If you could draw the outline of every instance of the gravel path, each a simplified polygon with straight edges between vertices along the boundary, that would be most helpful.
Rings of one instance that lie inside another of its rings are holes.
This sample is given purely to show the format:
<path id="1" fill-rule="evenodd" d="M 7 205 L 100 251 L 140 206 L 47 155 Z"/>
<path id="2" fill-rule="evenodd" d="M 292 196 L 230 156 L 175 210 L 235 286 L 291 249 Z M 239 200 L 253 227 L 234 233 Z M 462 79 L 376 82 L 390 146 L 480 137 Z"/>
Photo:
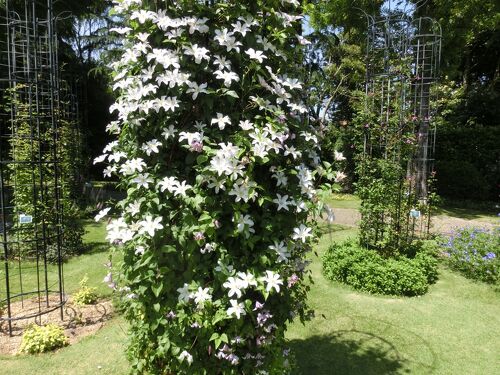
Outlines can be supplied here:
<path id="1" fill-rule="evenodd" d="M 448 234 L 452 233 L 455 229 L 465 227 L 480 227 L 490 229 L 494 228 L 496 226 L 489 222 L 481 220 L 469 220 L 442 215 L 432 217 L 431 226 L 431 232 L 437 233 Z M 333 208 L 335 215 L 335 223 L 338 224 L 350 226 L 357 226 L 361 218 L 359 211 L 355 209 L 339 208 Z"/>

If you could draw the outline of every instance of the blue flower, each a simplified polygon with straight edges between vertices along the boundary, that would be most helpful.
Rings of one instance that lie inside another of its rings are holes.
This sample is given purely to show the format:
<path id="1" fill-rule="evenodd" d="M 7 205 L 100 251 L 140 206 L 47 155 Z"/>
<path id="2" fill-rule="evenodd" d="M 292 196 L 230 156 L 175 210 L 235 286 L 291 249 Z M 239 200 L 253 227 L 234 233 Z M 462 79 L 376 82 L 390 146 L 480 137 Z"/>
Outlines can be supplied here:
<path id="1" fill-rule="evenodd" d="M 492 252 L 488 252 L 483 258 L 484 260 L 488 260 L 496 258 L 496 254 Z"/>

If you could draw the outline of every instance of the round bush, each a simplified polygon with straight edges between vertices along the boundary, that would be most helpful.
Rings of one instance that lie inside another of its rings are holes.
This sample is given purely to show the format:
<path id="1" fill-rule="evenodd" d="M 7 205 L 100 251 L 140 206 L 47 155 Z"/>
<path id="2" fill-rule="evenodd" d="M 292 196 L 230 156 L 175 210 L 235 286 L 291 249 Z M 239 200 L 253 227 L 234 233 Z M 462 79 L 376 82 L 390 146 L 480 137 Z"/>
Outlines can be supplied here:
<path id="1" fill-rule="evenodd" d="M 323 272 L 328 279 L 343 282 L 359 290 L 377 294 L 409 296 L 421 295 L 426 293 L 429 285 L 437 279 L 437 261 L 430 255 L 420 251 L 413 259 L 403 257 L 386 259 L 375 251 L 363 248 L 356 241 L 351 239 L 343 243 L 332 245 L 327 251 L 323 258 Z"/>
<path id="2" fill-rule="evenodd" d="M 97 303 L 98 299 L 98 296 L 96 292 L 97 288 L 88 286 L 88 276 L 86 275 L 79 283 L 80 287 L 77 292 L 73 296 L 73 300 L 76 305 L 91 305 Z"/>
<path id="3" fill-rule="evenodd" d="M 22 353 L 26 353 L 33 354 L 51 351 L 65 346 L 69 345 L 69 339 L 65 336 L 64 331 L 60 326 L 53 324 L 48 324 L 44 326 L 32 325 L 26 329 L 23 335 L 21 345 L 19 351 Z"/>

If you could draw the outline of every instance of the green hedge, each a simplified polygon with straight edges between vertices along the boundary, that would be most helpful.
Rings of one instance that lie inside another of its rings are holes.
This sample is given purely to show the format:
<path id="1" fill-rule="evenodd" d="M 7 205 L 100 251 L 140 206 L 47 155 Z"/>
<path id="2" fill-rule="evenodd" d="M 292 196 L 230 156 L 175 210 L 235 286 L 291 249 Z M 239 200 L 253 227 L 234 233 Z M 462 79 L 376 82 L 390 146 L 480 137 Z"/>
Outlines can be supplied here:
<path id="1" fill-rule="evenodd" d="M 438 194 L 444 197 L 454 199 L 491 200 L 496 200 L 500 191 L 500 150 L 497 143 L 500 138 L 500 126 L 483 127 L 437 128 L 436 153 L 437 189 Z"/>
<path id="2" fill-rule="evenodd" d="M 429 286 L 437 280 L 437 260 L 427 251 L 425 245 L 413 259 L 402 256 L 398 258 L 384 258 L 375 251 L 360 247 L 356 240 L 352 239 L 339 244 L 332 245 L 323 257 L 323 273 L 328 279 L 342 282 L 352 286 L 356 289 L 376 294 L 407 296 L 413 296 L 425 294 Z"/>

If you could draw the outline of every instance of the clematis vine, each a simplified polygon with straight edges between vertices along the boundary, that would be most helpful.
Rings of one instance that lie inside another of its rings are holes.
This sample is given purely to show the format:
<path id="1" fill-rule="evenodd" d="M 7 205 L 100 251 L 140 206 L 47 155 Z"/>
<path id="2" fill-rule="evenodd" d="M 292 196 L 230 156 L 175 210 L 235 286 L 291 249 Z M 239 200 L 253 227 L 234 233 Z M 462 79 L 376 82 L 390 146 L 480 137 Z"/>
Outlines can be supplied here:
<path id="1" fill-rule="evenodd" d="M 290 370 L 284 335 L 287 324 L 295 318 L 305 321 L 311 314 L 306 302 L 308 272 L 305 259 L 318 233 L 314 220 L 323 210 L 318 198 L 320 168 L 318 132 L 309 122 L 306 105 L 301 101 L 302 82 L 296 77 L 300 69 L 301 46 L 308 41 L 297 33 L 302 18 L 300 4 L 296 0 L 192 1 L 164 1 L 115 0 L 115 18 L 124 24 L 114 29 L 123 46 L 112 65 L 116 102 L 109 108 L 117 117 L 106 129 L 116 138 L 94 162 L 105 163 L 105 176 L 116 176 L 128 196 L 112 210 L 115 216 L 109 222 L 107 239 L 123 253 L 123 267 L 119 276 L 108 280 L 118 280 L 134 298 L 124 299 L 130 325 L 129 355 L 135 373 L 218 374 L 284 374 Z M 111 211 L 105 209 L 95 219 L 101 219 Z"/>

